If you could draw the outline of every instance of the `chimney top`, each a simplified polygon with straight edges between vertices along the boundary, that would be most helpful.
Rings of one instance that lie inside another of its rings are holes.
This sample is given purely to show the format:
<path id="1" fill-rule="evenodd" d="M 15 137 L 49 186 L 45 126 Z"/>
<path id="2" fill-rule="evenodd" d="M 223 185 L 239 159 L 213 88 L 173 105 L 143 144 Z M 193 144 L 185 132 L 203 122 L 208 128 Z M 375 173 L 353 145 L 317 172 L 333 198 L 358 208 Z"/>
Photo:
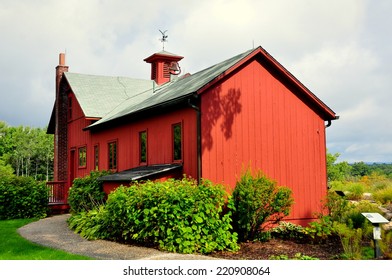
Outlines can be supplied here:
<path id="1" fill-rule="evenodd" d="M 65 66 L 65 53 L 60 53 L 59 56 L 59 65 L 61 66 Z"/>

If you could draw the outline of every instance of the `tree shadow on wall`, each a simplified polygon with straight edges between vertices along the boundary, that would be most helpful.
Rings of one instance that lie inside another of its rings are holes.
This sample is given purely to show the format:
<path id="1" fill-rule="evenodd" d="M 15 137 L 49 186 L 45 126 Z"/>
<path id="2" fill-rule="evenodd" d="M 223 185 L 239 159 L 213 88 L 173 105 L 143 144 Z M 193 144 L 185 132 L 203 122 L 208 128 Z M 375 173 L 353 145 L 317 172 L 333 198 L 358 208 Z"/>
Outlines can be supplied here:
<path id="1" fill-rule="evenodd" d="M 220 130 L 223 134 L 226 140 L 232 137 L 233 131 L 233 125 L 235 117 L 241 112 L 242 106 L 240 102 L 241 92 L 239 89 L 230 88 L 227 92 L 222 92 L 221 85 L 208 93 L 208 97 L 206 100 L 205 107 L 203 107 L 203 121 L 204 119 L 202 134 L 203 135 L 202 142 L 202 147 L 203 151 L 206 149 L 211 150 L 214 144 L 214 138 L 212 134 L 212 130 L 217 124 L 221 118 Z"/>

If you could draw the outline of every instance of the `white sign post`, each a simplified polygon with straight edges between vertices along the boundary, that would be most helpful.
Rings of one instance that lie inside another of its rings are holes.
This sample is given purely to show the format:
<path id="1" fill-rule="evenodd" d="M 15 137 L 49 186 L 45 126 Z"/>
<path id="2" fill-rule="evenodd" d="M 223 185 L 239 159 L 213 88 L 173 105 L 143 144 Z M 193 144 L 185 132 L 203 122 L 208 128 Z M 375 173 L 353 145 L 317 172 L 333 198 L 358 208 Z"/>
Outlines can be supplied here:
<path id="1" fill-rule="evenodd" d="M 381 255 L 381 251 L 377 240 L 381 240 L 381 231 L 380 224 L 386 223 L 390 222 L 381 215 L 382 214 L 376 213 L 361 213 L 364 217 L 368 219 L 373 225 L 374 226 L 373 230 L 374 250 L 374 256 L 377 260 Z"/>

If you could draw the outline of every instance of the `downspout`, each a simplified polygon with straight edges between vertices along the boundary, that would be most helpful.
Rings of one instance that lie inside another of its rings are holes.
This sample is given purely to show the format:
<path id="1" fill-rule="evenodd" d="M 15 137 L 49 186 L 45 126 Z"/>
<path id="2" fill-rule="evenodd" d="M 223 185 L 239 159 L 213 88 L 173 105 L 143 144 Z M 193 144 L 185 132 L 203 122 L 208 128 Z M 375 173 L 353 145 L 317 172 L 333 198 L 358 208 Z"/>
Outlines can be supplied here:
<path id="1" fill-rule="evenodd" d="M 328 121 L 327 119 L 327 123 L 325 127 L 327 128 L 331 126 L 332 122 L 332 121 L 330 118 Z M 339 120 L 340 116 L 335 116 L 335 119 L 333 120 Z"/>
<path id="2" fill-rule="evenodd" d="M 202 170 L 201 151 L 201 112 L 200 107 L 197 106 L 191 103 L 191 98 L 189 98 L 188 101 L 188 105 L 196 111 L 197 115 L 197 181 L 199 185 L 201 178 L 202 174 L 201 170 Z M 196 95 L 193 96 L 197 99 L 198 99 L 198 96 Z"/>

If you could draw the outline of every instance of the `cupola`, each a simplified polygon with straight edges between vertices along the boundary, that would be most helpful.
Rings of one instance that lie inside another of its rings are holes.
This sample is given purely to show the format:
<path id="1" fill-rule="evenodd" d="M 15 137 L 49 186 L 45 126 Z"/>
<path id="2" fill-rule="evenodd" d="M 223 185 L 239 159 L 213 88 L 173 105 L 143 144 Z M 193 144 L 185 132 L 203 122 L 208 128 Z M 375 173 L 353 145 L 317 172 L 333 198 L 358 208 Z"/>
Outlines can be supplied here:
<path id="1" fill-rule="evenodd" d="M 181 71 L 178 62 L 184 57 L 170 53 L 166 51 L 162 50 L 161 52 L 156 53 L 143 60 L 151 64 L 151 79 L 155 81 L 159 85 L 163 84 L 170 81 L 172 75 L 179 75 Z"/>

